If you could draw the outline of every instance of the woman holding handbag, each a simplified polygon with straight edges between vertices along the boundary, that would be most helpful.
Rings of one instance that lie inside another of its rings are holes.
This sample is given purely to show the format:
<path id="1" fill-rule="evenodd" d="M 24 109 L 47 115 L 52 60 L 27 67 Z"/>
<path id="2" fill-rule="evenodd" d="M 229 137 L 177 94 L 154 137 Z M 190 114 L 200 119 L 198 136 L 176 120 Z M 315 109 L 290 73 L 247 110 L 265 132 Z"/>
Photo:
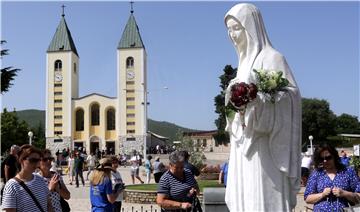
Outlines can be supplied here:
<path id="1" fill-rule="evenodd" d="M 19 162 L 21 166 L 21 171 L 13 178 L 8 181 L 5 186 L 4 190 L 2 208 L 7 212 L 17 212 L 38 211 L 42 212 L 49 211 L 53 211 L 52 208 L 49 196 L 49 191 L 47 185 L 44 181 L 42 177 L 36 174 L 33 174 L 39 165 L 40 160 L 42 155 L 41 151 L 34 147 L 30 145 L 26 144 L 26 145 L 21 146 L 18 156 Z"/>
<path id="2" fill-rule="evenodd" d="M 70 193 L 67 188 L 62 178 L 58 173 L 50 171 L 52 166 L 51 164 L 54 159 L 51 154 L 51 150 L 46 149 L 42 151 L 42 155 L 43 155 L 40 162 L 40 171 L 38 174 L 43 177 L 44 181 L 47 183 L 49 191 L 50 191 L 50 198 L 51 202 L 54 212 L 61 212 L 70 211 L 67 209 L 69 209 L 66 201 L 61 201 L 61 197 L 62 198 L 67 200 L 70 199 Z"/>

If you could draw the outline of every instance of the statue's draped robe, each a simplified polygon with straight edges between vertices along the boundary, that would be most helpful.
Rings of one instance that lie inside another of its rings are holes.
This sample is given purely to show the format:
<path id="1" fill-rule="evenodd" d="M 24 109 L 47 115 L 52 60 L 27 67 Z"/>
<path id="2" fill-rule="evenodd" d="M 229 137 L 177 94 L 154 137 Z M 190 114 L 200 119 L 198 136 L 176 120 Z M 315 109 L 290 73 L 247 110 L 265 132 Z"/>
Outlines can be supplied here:
<path id="1" fill-rule="evenodd" d="M 229 85 L 226 96 L 226 104 L 228 104 L 231 85 L 238 82 L 256 83 L 256 78 L 253 69 L 277 70 L 283 72 L 283 77 L 287 78 L 290 82 L 286 92 L 280 92 L 276 95 L 275 103 L 270 102 L 261 92 L 254 101 L 248 104 L 245 115 L 246 128 L 242 128 L 238 112 L 232 120 L 227 120 L 227 129 L 230 135 L 231 149 L 229 162 L 228 179 L 225 200 L 230 211 L 289 211 L 296 206 L 296 195 L 300 188 L 300 175 L 301 121 L 301 99 L 299 91 L 290 69 L 284 57 L 272 47 L 267 37 L 260 13 L 252 4 L 237 4 L 225 15 L 225 22 L 229 17 L 238 20 L 245 29 L 248 42 L 246 47 L 247 58 L 239 58 L 239 66 L 237 76 Z"/>

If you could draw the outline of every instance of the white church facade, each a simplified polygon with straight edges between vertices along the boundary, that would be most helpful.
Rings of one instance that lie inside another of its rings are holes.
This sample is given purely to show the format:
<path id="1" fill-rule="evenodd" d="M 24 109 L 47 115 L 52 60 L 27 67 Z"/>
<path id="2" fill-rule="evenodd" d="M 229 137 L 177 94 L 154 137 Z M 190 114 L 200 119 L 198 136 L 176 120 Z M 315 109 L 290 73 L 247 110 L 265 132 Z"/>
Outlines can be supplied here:
<path id="1" fill-rule="evenodd" d="M 79 147 L 86 149 L 87 153 L 93 152 L 97 149 L 112 148 L 117 153 L 128 153 L 133 150 L 144 151 L 144 140 L 146 140 L 147 124 L 147 101 L 147 76 L 146 72 L 147 54 L 132 10 L 117 47 L 117 97 L 110 97 L 95 93 L 84 96 L 79 96 L 79 74 L 86 74 L 81 72 L 79 56 L 63 13 L 59 24 L 47 50 L 46 70 L 46 147 L 54 152 L 66 148 L 73 149 Z"/>

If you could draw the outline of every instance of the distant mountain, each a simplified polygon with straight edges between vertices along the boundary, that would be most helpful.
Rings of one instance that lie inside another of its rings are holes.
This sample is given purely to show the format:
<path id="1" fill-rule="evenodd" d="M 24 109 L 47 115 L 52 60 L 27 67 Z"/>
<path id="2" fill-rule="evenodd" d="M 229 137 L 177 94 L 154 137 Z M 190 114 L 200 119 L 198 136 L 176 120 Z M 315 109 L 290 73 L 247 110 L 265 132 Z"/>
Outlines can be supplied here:
<path id="1" fill-rule="evenodd" d="M 148 119 L 148 130 L 152 132 L 168 138 L 172 141 L 176 140 L 176 136 L 177 132 L 182 131 L 182 132 L 197 131 L 197 130 L 187 128 L 179 126 L 175 124 L 164 121 L 157 121 L 150 119 Z M 41 110 L 24 110 L 20 111 L 17 111 L 17 114 L 20 120 L 24 120 L 26 122 L 33 128 L 37 128 L 39 126 L 39 122 L 44 129 L 45 132 L 45 111 Z"/>

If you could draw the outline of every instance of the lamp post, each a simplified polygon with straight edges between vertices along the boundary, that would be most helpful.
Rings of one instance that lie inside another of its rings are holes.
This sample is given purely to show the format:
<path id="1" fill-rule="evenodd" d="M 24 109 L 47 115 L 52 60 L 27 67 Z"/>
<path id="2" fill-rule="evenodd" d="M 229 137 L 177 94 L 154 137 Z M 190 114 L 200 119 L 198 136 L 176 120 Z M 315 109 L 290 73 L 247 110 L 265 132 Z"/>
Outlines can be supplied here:
<path id="1" fill-rule="evenodd" d="M 312 142 L 313 140 L 313 136 L 311 135 L 308 137 L 310 141 L 311 155 L 313 155 L 313 146 Z"/>
<path id="2" fill-rule="evenodd" d="M 29 144 L 32 145 L 33 132 L 31 131 L 28 132 L 29 140 Z"/>

